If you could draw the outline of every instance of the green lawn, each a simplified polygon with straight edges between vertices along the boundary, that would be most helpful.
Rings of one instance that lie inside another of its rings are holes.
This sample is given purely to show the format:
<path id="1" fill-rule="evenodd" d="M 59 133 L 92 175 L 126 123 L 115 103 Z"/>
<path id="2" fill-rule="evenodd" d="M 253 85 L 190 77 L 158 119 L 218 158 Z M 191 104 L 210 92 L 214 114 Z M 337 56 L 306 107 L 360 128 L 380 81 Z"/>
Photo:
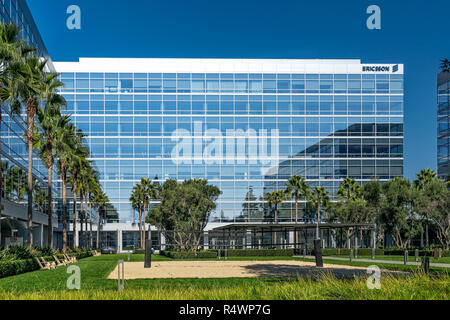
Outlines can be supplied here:
<path id="1" fill-rule="evenodd" d="M 404 256 L 392 255 L 377 255 L 376 254 L 375 259 L 380 260 L 403 261 L 404 260 Z M 430 258 L 430 263 L 446 263 L 450 264 L 450 257 L 442 257 L 436 260 L 432 257 L 428 257 Z M 357 259 L 370 259 L 373 257 L 369 256 L 366 256 L 358 255 Z M 336 257 L 349 258 L 349 256 L 345 255 L 328 255 L 331 257 Z M 410 255 L 408 261 L 413 262 L 415 262 L 415 257 Z M 422 258 L 420 256 L 418 262 L 420 262 Z"/>
<path id="2" fill-rule="evenodd" d="M 77 264 L 81 271 L 81 290 L 73 291 L 66 289 L 66 282 L 69 275 L 66 271 L 66 267 L 60 267 L 55 270 L 33 272 L 6 278 L 0 280 L 0 299 L 183 299 L 446 299 L 450 299 L 450 278 L 448 273 L 441 273 L 437 276 L 430 277 L 419 274 L 411 277 L 394 278 L 389 276 L 382 277 L 382 290 L 367 290 L 365 277 L 348 280 L 334 278 L 328 275 L 315 279 L 307 277 L 299 279 L 251 278 L 205 279 L 148 279 L 126 280 L 124 292 L 117 292 L 117 281 L 105 279 L 115 267 L 119 259 L 128 260 L 128 255 L 103 255 L 96 257 L 92 257 L 80 260 Z M 304 260 L 300 258 L 278 257 L 230 257 L 230 260 L 284 260 L 289 259 Z M 131 261 L 143 261 L 145 255 L 130 255 Z M 162 256 L 153 256 L 153 261 L 172 260 Z M 340 264 L 345 264 L 345 261 L 324 261 Z M 369 264 L 352 262 L 353 265 L 371 265 Z M 394 268 L 406 266 L 399 266 L 393 265 Z"/>

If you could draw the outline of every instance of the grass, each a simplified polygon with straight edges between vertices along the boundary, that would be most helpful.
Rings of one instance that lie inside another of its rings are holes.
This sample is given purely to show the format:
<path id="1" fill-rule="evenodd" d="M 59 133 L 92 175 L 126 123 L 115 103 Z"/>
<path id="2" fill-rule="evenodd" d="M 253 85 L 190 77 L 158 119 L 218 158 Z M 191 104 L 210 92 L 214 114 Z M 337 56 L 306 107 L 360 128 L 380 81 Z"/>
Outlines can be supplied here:
<path id="1" fill-rule="evenodd" d="M 375 258 L 377 260 L 381 260 L 400 261 L 404 261 L 404 257 L 403 256 L 393 255 L 376 255 Z M 430 258 L 430 263 L 446 263 L 450 264 L 450 257 L 442 257 L 436 260 L 432 257 L 428 257 Z M 370 259 L 373 257 L 369 256 L 366 256 L 358 255 L 357 259 Z M 415 258 L 414 255 L 408 257 L 408 262 L 415 262 Z M 336 257 L 349 258 L 348 256 L 344 255 L 331 255 L 329 256 Z M 418 263 L 419 262 L 420 262 L 422 257 L 419 257 Z"/>
<path id="2" fill-rule="evenodd" d="M 444 272 L 432 277 L 417 273 L 410 277 L 402 277 L 382 276 L 382 290 L 369 290 L 366 285 L 366 277 L 350 279 L 337 279 L 329 274 L 325 274 L 317 278 L 306 277 L 298 279 L 264 278 L 193 279 L 146 279 L 126 280 L 124 292 L 117 292 L 117 281 L 106 279 L 115 267 L 119 258 L 128 261 L 128 255 L 104 255 L 96 257 L 92 257 L 80 260 L 77 264 L 81 271 L 81 290 L 75 291 L 66 290 L 66 282 L 69 276 L 64 266 L 54 270 L 33 272 L 6 278 L 0 280 L 0 299 L 106 299 L 110 300 L 121 299 L 208 299 L 236 299 L 241 300 L 264 299 L 446 299 L 450 299 L 450 277 L 448 273 Z M 300 258 L 278 257 L 251 257 L 252 260 L 306 260 Z M 143 261 L 144 255 L 130 255 L 130 261 Z M 162 256 L 153 256 L 153 261 L 173 260 Z M 230 257 L 229 260 L 250 260 L 245 257 Z M 349 264 L 344 261 L 330 261 L 336 264 Z M 364 263 L 352 262 L 352 265 L 364 265 Z"/>

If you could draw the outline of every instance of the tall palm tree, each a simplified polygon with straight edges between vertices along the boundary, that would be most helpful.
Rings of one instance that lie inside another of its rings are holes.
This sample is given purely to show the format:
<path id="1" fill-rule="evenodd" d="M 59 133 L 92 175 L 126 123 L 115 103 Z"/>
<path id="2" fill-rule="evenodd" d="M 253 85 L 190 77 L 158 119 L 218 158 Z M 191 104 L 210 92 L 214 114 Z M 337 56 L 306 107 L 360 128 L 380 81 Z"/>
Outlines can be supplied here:
<path id="1" fill-rule="evenodd" d="M 109 202 L 109 200 L 105 193 L 100 189 L 102 188 L 98 188 L 95 193 L 94 195 L 93 202 L 96 204 L 97 208 L 97 237 L 96 248 L 100 250 L 100 223 L 101 211 L 104 206 Z"/>
<path id="2" fill-rule="evenodd" d="M 296 211 L 295 223 L 298 224 L 298 202 L 303 198 L 307 198 L 309 194 L 309 186 L 304 178 L 297 175 L 295 175 L 288 179 L 287 186 L 285 193 L 288 198 L 295 198 L 295 213 Z M 295 245 L 297 248 L 298 240 L 298 230 L 295 233 Z"/>
<path id="3" fill-rule="evenodd" d="M 133 187 L 132 192 L 132 193 L 129 200 L 130 200 L 131 204 L 134 209 L 139 211 L 139 223 L 140 241 L 140 245 L 142 249 L 143 247 L 143 234 L 142 229 L 143 215 L 143 211 L 145 192 L 143 187 L 142 184 L 138 183 Z"/>
<path id="4" fill-rule="evenodd" d="M 75 137 L 76 133 L 76 129 L 72 123 L 68 123 L 65 127 L 60 128 L 60 132 L 58 133 L 57 138 L 54 142 L 55 144 L 55 154 L 58 159 L 57 164 L 62 183 L 62 199 L 63 205 L 62 209 L 63 213 L 63 217 L 62 221 L 63 227 L 63 250 L 65 251 L 67 248 L 67 217 L 68 219 L 67 210 L 67 182 L 68 178 L 67 175 L 74 145 Z"/>
<path id="5" fill-rule="evenodd" d="M 12 63 L 16 63 L 22 60 L 29 53 L 35 50 L 34 48 L 25 44 L 25 41 L 19 39 L 19 29 L 13 24 L 4 24 L 0 22 L 0 131 L 1 133 L 2 113 L 2 106 L 4 98 L 3 96 L 4 78 L 11 76 L 9 65 Z M 4 185 L 0 183 L 0 219 L 2 214 L 2 209 L 1 200 L 4 193 L 3 189 Z M 3 171 L 1 171 L 0 181 L 4 181 Z M 0 145 L 0 163 L 1 161 L 1 143 Z M 1 229 L 0 231 L 0 247 L 1 245 Z M 8 96 L 8 90 L 6 93 L 6 100 Z M 16 107 L 15 109 L 21 109 Z M 12 74 L 13 78 L 14 74 Z"/>
<path id="6" fill-rule="evenodd" d="M 77 198 L 79 191 L 78 186 L 79 180 L 79 176 L 78 176 L 83 164 L 83 162 L 88 155 L 88 150 L 83 146 L 83 142 L 84 134 L 79 130 L 77 130 L 74 140 L 73 148 L 70 156 L 69 165 L 69 171 L 71 175 L 71 180 L 73 199 L 73 246 L 77 248 L 77 227 L 76 225 L 78 221 L 77 206 Z"/>
<path id="7" fill-rule="evenodd" d="M 29 53 L 22 61 L 14 62 L 9 65 L 11 71 L 12 77 L 6 77 L 6 85 L 2 89 L 2 95 L 9 104 L 15 109 L 14 113 L 20 113 L 19 106 L 24 105 L 26 109 L 26 118 L 27 128 L 26 133 L 28 145 L 28 181 L 27 185 L 28 203 L 27 223 L 28 235 L 27 243 L 31 249 L 33 245 L 32 222 L 32 212 L 33 208 L 32 189 L 34 129 L 34 122 L 37 108 L 41 100 L 45 85 L 45 68 L 47 64 L 47 60 L 41 58 Z"/>
<path id="8" fill-rule="evenodd" d="M 326 206 L 329 202 L 329 197 L 328 193 L 325 189 L 325 188 L 320 186 L 316 186 L 312 191 L 309 199 L 312 204 L 316 207 L 317 207 L 317 215 L 316 236 L 316 240 L 320 240 L 319 228 L 321 209 L 322 206 Z"/>
<path id="9" fill-rule="evenodd" d="M 92 221 L 92 207 L 94 196 L 96 190 L 101 188 L 100 184 L 99 183 L 99 174 L 96 170 L 92 168 L 91 174 L 88 181 L 88 185 L 86 189 L 87 189 L 89 202 L 89 213 L 90 233 L 89 231 L 90 237 L 89 235 L 90 241 L 90 248 L 93 248 L 93 242 Z"/>
<path id="10" fill-rule="evenodd" d="M 63 131 L 70 121 L 69 116 L 61 116 L 61 108 L 66 105 L 63 97 L 59 95 L 56 91 L 63 84 L 53 78 L 47 78 L 48 82 L 47 81 L 43 97 L 45 108 L 37 108 L 38 130 L 38 135 L 36 140 L 35 138 L 35 146 L 38 150 L 43 163 L 47 167 L 48 175 L 48 245 L 53 248 L 53 237 L 52 214 L 53 205 L 52 194 L 52 176 L 55 159 L 55 142 Z"/>
<path id="11" fill-rule="evenodd" d="M 267 198 L 266 198 L 269 208 L 274 207 L 275 218 L 274 220 L 276 225 L 278 222 L 278 207 L 286 198 L 285 192 L 281 190 L 277 190 L 275 191 L 270 192 L 272 193 L 267 194 Z M 274 235 L 274 239 L 275 247 L 277 244 L 277 234 L 275 231 Z"/>

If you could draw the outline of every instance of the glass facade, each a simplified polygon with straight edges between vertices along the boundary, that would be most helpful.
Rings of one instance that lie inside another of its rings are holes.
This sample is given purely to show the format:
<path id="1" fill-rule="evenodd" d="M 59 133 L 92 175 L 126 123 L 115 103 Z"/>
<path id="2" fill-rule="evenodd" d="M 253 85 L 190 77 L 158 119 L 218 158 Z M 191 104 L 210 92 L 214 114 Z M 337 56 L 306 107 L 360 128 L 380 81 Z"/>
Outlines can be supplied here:
<path id="1" fill-rule="evenodd" d="M 6 103 L 0 106 L 1 115 L 0 128 L 1 160 L 0 158 L 1 181 L 3 188 L 2 198 L 23 205 L 27 206 L 27 176 L 28 158 L 27 143 L 24 134 L 26 130 L 26 120 L 25 110 L 22 110 L 21 114 L 16 114 L 12 113 L 10 108 Z M 19 37 L 36 48 L 39 55 L 48 58 L 48 54 L 32 17 L 24 0 L 0 0 L 0 19 L 3 24 L 13 23 L 20 29 Z M 34 185 L 33 198 L 34 209 L 45 212 L 45 206 L 47 190 L 47 169 L 42 163 L 37 153 L 35 151 L 33 166 L 33 179 Z M 56 182 L 54 188 L 55 209 L 58 201 L 58 190 Z M 53 70 L 53 66 L 50 60 L 48 66 L 49 70 Z M 8 211 L 2 213 L 8 216 Z M 57 177 L 55 168 L 54 177 Z"/>
<path id="2" fill-rule="evenodd" d="M 101 175 L 101 184 L 119 214 L 120 221 L 133 221 L 137 217 L 128 200 L 133 186 L 143 177 L 149 177 L 162 183 L 168 179 L 205 178 L 222 190 L 216 210 L 211 216 L 211 222 L 259 222 L 273 219 L 261 200 L 265 193 L 284 188 L 288 178 L 295 174 L 305 177 L 311 186 L 322 185 L 335 197 L 340 180 L 351 176 L 361 183 L 377 178 L 382 181 L 403 175 L 403 72 L 398 72 L 398 66 L 378 72 L 365 72 L 359 61 L 349 60 L 351 72 L 307 71 L 308 66 L 289 72 L 220 72 L 220 66 L 231 61 L 217 61 L 217 70 L 206 72 L 200 60 L 192 59 L 200 71 L 174 70 L 191 59 L 173 59 L 174 65 L 167 73 L 153 67 L 159 59 L 145 59 L 138 72 L 131 67 L 128 73 L 122 71 L 125 60 L 108 59 L 109 67 L 102 68 L 102 59 L 86 59 L 96 66 L 90 70 L 82 61 L 75 63 L 56 62 L 55 66 L 65 84 L 62 92 L 68 103 L 68 112 L 77 126 L 87 135 L 92 158 Z M 295 206 L 293 202 L 284 202 L 280 208 L 279 221 L 295 221 Z M 253 62 L 269 66 L 281 64 L 278 60 L 250 60 L 247 69 L 251 69 Z M 325 60 L 319 63 L 331 70 L 335 62 Z M 301 205 L 302 214 L 306 217 L 305 204 Z M 238 60 L 239 65 L 246 65 L 247 61 Z"/>
<path id="3" fill-rule="evenodd" d="M 438 126 L 438 130 L 437 134 L 438 140 L 438 176 L 443 179 L 450 175 L 450 72 L 441 72 L 438 77 Z"/>

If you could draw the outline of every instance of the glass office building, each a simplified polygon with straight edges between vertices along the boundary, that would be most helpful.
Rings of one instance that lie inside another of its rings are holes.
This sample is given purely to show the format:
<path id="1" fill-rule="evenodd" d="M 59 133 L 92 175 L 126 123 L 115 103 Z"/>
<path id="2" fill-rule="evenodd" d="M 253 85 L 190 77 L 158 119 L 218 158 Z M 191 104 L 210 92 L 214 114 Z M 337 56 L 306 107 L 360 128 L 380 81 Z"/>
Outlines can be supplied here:
<path id="1" fill-rule="evenodd" d="M 5 238 L 13 235 L 11 230 L 17 230 L 14 235 L 26 238 L 26 227 L 24 223 L 27 203 L 27 178 L 28 158 L 27 143 L 24 134 L 26 127 L 26 120 L 25 109 L 19 114 L 12 113 L 8 104 L 0 104 L 0 110 L 1 114 L 0 129 L 1 158 L 0 163 L 2 191 L 1 198 L 3 206 L 2 215 L 6 217 L 0 223 L 2 238 L 0 243 L 4 244 Z M 24 0 L 0 0 L 0 20 L 3 24 L 14 23 L 19 29 L 19 38 L 24 40 L 28 44 L 36 48 L 37 54 L 45 58 L 50 58 L 29 10 Z M 33 181 L 34 185 L 33 198 L 34 210 L 36 210 L 34 217 L 35 243 L 46 245 L 46 237 L 42 238 L 44 222 L 46 218 L 44 201 L 47 193 L 47 169 L 35 152 L 33 166 Z M 58 201 L 58 189 L 55 182 L 54 192 L 55 208 Z M 54 71 L 52 63 L 49 59 L 48 66 L 48 71 Z M 58 212 L 55 210 L 55 217 Z M 54 175 L 56 176 L 56 169 Z"/>
<path id="2" fill-rule="evenodd" d="M 403 64 L 364 64 L 359 60 L 251 60 L 229 59 L 81 59 L 77 62 L 53 62 L 65 85 L 62 92 L 68 103 L 68 112 L 77 126 L 87 135 L 92 159 L 100 172 L 104 189 L 118 213 L 120 222 L 133 221 L 137 218 L 128 200 L 133 186 L 144 176 L 162 183 L 168 179 L 204 178 L 221 189 L 223 193 L 218 200 L 217 209 L 211 216 L 210 222 L 260 222 L 273 220 L 262 199 L 265 193 L 285 188 L 287 179 L 293 175 L 304 176 L 311 186 L 322 185 L 335 197 L 338 185 L 343 178 L 352 177 L 361 183 L 376 179 L 384 181 L 403 174 Z M 295 204 L 289 201 L 282 204 L 279 215 L 279 222 L 295 221 Z M 302 203 L 300 217 L 308 215 Z"/>
<path id="3" fill-rule="evenodd" d="M 443 179 L 444 179 L 450 175 L 450 72 L 441 72 L 438 76 L 438 130 L 437 134 L 438 140 L 438 176 Z"/>

